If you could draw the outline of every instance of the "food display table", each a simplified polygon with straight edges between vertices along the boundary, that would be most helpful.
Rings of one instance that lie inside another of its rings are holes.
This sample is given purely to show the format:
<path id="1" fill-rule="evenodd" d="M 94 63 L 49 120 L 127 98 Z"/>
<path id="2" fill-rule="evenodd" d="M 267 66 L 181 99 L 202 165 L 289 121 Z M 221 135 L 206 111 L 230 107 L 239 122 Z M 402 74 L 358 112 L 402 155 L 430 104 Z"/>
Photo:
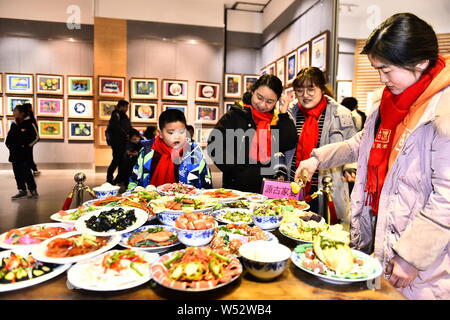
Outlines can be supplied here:
<path id="1" fill-rule="evenodd" d="M 326 283 L 316 277 L 305 272 L 298 268 L 289 260 L 287 267 L 281 276 L 270 282 L 266 282 L 256 279 L 244 269 L 243 273 L 237 280 L 223 287 L 203 292 L 185 292 L 169 289 L 152 282 L 148 282 L 138 287 L 121 291 L 98 292 L 75 289 L 68 289 L 66 272 L 46 282 L 33 286 L 14 291 L 0 293 L 0 300 L 7 300 L 11 299 L 24 300 L 94 300 L 98 299 L 135 300 L 159 300 L 163 299 L 176 300 L 190 300 L 194 299 L 205 300 L 301 300 L 305 299 L 320 300 L 387 300 L 404 299 L 401 293 L 392 286 L 382 277 L 371 286 L 364 282 L 358 282 L 353 284 L 337 285 Z M 281 243 L 292 249 L 296 246 L 295 242 L 281 235 L 277 230 L 273 232 Z M 186 248 L 181 244 L 173 247 L 171 251 Z M 118 245 L 117 249 L 124 249 Z M 379 289 L 368 289 L 374 287 Z"/>

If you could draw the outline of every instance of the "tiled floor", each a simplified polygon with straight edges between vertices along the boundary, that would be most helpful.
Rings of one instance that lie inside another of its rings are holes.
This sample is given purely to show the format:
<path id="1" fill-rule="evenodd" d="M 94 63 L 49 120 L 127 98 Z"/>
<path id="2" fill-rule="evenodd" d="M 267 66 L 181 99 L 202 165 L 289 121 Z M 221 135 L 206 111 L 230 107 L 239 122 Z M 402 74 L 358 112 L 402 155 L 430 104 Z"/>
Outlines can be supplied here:
<path id="1" fill-rule="evenodd" d="M 84 172 L 87 177 L 86 184 L 92 188 L 106 182 L 106 173 L 97 173 L 87 170 L 43 170 L 40 176 L 35 178 L 38 187 L 39 199 L 23 199 L 13 200 L 9 199 L 18 192 L 12 170 L 4 170 L 0 172 L 0 234 L 13 228 L 48 222 L 52 222 L 49 217 L 54 213 L 59 211 L 62 207 L 67 195 L 73 188 L 75 184 L 73 177 L 78 172 Z M 221 181 L 221 173 L 212 171 L 214 188 L 220 187 Z M 86 191 L 83 196 L 85 201 L 92 198 Z M 72 208 L 76 204 L 74 198 Z"/>

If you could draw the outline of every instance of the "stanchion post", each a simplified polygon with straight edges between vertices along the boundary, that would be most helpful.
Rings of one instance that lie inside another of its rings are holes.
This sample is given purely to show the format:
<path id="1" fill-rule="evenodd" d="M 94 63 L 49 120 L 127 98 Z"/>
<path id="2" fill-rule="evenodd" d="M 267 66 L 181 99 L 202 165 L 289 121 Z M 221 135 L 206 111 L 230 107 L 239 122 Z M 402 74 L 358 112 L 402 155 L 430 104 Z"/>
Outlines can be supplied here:
<path id="1" fill-rule="evenodd" d="M 75 174 L 74 179 L 76 183 L 75 187 L 74 187 L 76 198 L 76 203 L 75 201 L 76 207 L 79 207 L 83 202 L 83 192 L 85 191 L 86 187 L 84 184 L 85 180 L 86 180 L 86 176 L 85 174 L 80 172 L 80 173 Z"/>
<path id="2" fill-rule="evenodd" d="M 331 197 L 331 192 L 332 178 L 329 176 L 325 176 L 322 180 L 323 187 L 321 191 L 322 191 L 323 197 L 323 213 L 322 215 L 328 224 L 331 222 L 328 205 L 330 197 Z"/>

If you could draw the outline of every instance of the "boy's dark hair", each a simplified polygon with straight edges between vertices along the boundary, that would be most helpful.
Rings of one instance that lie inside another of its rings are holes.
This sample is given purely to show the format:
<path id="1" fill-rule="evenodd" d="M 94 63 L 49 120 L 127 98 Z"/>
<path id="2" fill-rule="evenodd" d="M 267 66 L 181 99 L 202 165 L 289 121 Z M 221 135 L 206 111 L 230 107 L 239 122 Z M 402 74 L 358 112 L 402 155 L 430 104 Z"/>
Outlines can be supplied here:
<path id="1" fill-rule="evenodd" d="M 416 65 L 426 60 L 430 60 L 429 69 L 434 66 L 438 58 L 438 44 L 437 37 L 432 27 L 426 22 L 411 13 L 400 13 L 392 16 L 379 25 L 372 33 L 369 37 L 361 53 L 372 56 L 384 62 L 410 70 L 415 71 Z"/>
<path id="2" fill-rule="evenodd" d="M 163 111 L 160 116 L 158 122 L 160 130 L 164 130 L 162 129 L 167 125 L 165 124 L 176 122 L 182 122 L 185 126 L 187 125 L 186 120 L 184 113 L 179 110 L 175 109 L 169 109 L 164 111 Z"/>
<path id="3" fill-rule="evenodd" d="M 346 107 L 350 110 L 353 111 L 357 107 L 358 103 L 357 99 L 353 97 L 347 97 L 342 100 L 341 105 L 345 106 Z"/>
<path id="4" fill-rule="evenodd" d="M 121 107 L 128 106 L 129 104 L 129 102 L 125 100 L 120 100 L 117 102 L 116 109 L 119 109 Z"/>
<path id="5" fill-rule="evenodd" d="M 133 128 L 132 128 L 129 133 L 129 137 L 130 139 L 135 136 L 140 137 L 141 137 L 140 132 L 137 130 Z"/>

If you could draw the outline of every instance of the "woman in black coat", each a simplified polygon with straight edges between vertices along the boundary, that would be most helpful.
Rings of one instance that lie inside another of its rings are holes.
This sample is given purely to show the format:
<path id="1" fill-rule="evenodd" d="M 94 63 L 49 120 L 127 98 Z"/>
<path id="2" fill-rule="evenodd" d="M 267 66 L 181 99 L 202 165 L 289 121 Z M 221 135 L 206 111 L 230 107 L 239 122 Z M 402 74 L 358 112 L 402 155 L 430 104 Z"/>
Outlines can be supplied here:
<path id="1" fill-rule="evenodd" d="M 27 107 L 23 105 L 17 105 L 13 112 L 15 119 L 7 135 L 5 143 L 10 152 L 9 160 L 12 164 L 15 177 L 19 193 L 11 197 L 12 200 L 27 197 L 27 187 L 31 194 L 30 197 L 37 198 L 38 196 L 36 184 L 29 164 L 29 158 L 30 150 L 34 144 L 38 141 L 38 131 L 36 126 L 32 121 Z"/>
<path id="2" fill-rule="evenodd" d="M 263 178 L 273 179 L 278 177 L 277 166 L 277 158 L 280 154 L 295 147 L 297 136 L 295 125 L 287 112 L 289 101 L 288 97 L 281 98 L 283 87 L 281 82 L 275 75 L 264 75 L 255 82 L 250 91 L 244 95 L 243 100 L 235 103 L 226 114 L 221 117 L 208 139 L 208 154 L 223 173 L 223 187 L 237 190 L 260 193 L 261 191 Z M 279 110 L 275 109 L 277 101 L 279 101 Z"/>

